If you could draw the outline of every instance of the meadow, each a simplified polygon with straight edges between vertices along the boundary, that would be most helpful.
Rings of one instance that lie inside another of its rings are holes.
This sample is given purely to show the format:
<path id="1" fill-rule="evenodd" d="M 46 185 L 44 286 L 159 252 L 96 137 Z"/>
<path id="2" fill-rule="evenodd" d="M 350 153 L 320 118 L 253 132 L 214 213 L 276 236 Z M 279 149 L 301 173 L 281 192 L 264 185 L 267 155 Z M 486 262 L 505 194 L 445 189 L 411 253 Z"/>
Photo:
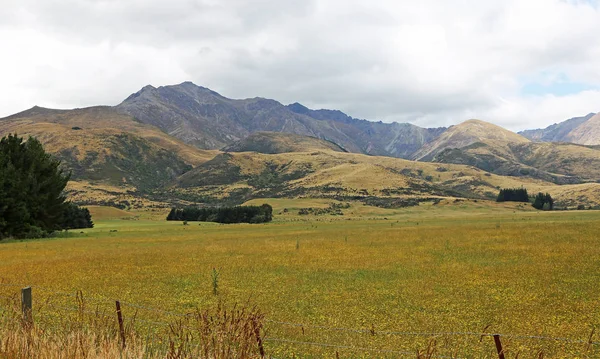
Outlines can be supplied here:
<path id="1" fill-rule="evenodd" d="M 115 214 L 97 208 L 94 229 L 70 232 L 54 239 L 0 242 L 0 296 L 17 298 L 21 286 L 33 286 L 35 322 L 50 325 L 78 307 L 74 295 L 80 290 L 89 309 L 113 315 L 115 299 L 122 301 L 124 317 L 151 335 L 145 336 L 149 346 L 160 347 L 160 327 L 178 314 L 220 305 L 254 307 L 264 314 L 264 345 L 266 353 L 276 358 L 305 357 L 414 357 L 429 350 L 430 357 L 497 358 L 492 337 L 481 337 L 480 333 L 501 333 L 508 357 L 600 357 L 599 339 L 593 330 L 600 325 L 598 294 L 600 279 L 600 211 L 538 212 L 517 205 L 480 202 L 450 202 L 388 211 L 353 203 L 341 216 L 298 216 L 298 208 L 329 206 L 326 200 L 266 200 L 274 206 L 275 222 L 261 225 L 165 222 L 161 213 Z"/>

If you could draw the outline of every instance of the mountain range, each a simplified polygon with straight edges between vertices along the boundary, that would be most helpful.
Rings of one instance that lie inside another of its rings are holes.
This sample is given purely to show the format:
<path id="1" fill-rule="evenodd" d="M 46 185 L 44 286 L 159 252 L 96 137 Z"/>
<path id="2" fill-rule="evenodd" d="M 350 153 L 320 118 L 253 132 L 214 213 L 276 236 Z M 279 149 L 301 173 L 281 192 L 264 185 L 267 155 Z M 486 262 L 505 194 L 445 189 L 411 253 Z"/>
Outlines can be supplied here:
<path id="1" fill-rule="evenodd" d="M 600 143 L 600 115 L 594 114 L 571 119 L 544 129 L 522 131 L 518 134 L 481 120 L 470 120 L 448 128 L 423 128 L 412 124 L 386 123 L 356 119 L 336 110 L 312 110 L 298 103 L 287 105 L 265 98 L 229 99 L 209 89 L 185 82 L 179 85 L 158 87 L 146 86 L 116 106 L 101 106 L 71 110 L 57 110 L 35 107 L 0 120 L 0 137 L 10 133 L 36 136 L 73 174 L 69 189 L 71 198 L 82 203 L 102 202 L 147 205 L 181 202 L 222 202 L 239 203 L 255 197 L 315 196 L 401 204 L 408 198 L 458 197 L 493 198 L 498 187 L 523 185 L 536 190 L 551 191 L 565 205 L 600 205 L 600 199 Z"/>
<path id="2" fill-rule="evenodd" d="M 120 113 L 129 115 L 144 123 L 152 125 L 181 140 L 202 149 L 220 149 L 248 136 L 252 133 L 262 131 L 289 133 L 320 138 L 335 143 L 350 152 L 393 157 L 408 158 L 415 152 L 443 132 L 445 128 L 426 129 L 410 124 L 391 124 L 355 119 L 339 111 L 325 110 L 311 110 L 297 103 L 286 106 L 274 100 L 262 98 L 255 98 L 239 100 L 228 99 L 213 91 L 189 82 L 185 82 L 179 85 L 155 88 L 151 86 L 147 86 L 129 97 L 114 109 Z"/>
<path id="3" fill-rule="evenodd" d="M 591 113 L 585 116 L 573 118 L 557 124 L 552 125 L 544 129 L 529 130 L 518 132 L 523 136 L 533 141 L 540 142 L 567 142 L 585 145 L 600 145 L 600 114 Z"/>

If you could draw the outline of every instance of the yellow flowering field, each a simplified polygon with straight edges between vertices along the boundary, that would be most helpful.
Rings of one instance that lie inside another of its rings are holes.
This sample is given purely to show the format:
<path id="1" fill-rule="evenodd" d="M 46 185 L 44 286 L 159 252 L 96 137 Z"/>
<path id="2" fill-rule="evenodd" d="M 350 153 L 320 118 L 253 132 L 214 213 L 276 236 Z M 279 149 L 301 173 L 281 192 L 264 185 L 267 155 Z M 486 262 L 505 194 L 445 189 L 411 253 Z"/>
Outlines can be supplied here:
<path id="1" fill-rule="evenodd" d="M 324 216 L 282 216 L 273 223 L 256 225 L 224 225 L 125 219 L 96 220 L 96 228 L 64 234 L 62 238 L 17 242 L 0 242 L 0 300 L 18 302 L 20 286 L 33 286 L 34 320 L 52 327 L 52 322 L 69 321 L 83 305 L 88 311 L 114 318 L 114 300 L 121 300 L 126 323 L 145 332 L 148 347 L 161 347 L 170 322 L 179 315 L 218 305 L 257 307 L 265 316 L 262 338 L 266 354 L 276 358 L 301 357 L 452 357 L 497 358 L 493 337 L 480 335 L 499 333 L 508 357 L 600 358 L 600 333 L 592 332 L 600 323 L 600 211 L 540 212 L 490 205 L 484 210 L 462 205 L 382 211 L 360 218 Z"/>

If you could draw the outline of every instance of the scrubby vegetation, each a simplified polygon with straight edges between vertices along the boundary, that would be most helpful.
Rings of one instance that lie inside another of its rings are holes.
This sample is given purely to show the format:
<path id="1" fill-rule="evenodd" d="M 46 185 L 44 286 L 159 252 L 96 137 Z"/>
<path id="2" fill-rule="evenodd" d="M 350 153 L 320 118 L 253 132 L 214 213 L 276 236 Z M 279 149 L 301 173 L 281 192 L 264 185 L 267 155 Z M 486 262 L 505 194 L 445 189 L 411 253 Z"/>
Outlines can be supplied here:
<path id="1" fill-rule="evenodd" d="M 315 216 L 324 215 L 337 215 L 344 216 L 342 209 L 346 209 L 350 208 L 350 203 L 332 203 L 326 208 L 315 208 L 311 207 L 305 208 L 300 208 L 298 212 L 299 215 L 317 215 Z"/>
<path id="2" fill-rule="evenodd" d="M 98 307 L 104 310 L 115 302 L 108 301 L 93 305 L 96 310 L 88 310 L 87 299 L 79 292 L 77 296 L 77 306 L 71 311 L 63 309 L 58 318 L 52 308 L 45 307 L 39 312 L 33 325 L 24 325 L 18 314 L 21 309 L 14 300 L 0 300 L 0 307 L 8 309 L 0 312 L 0 358 L 21 359 L 44 358 L 97 359 L 118 358 L 141 359 L 190 358 L 238 359 L 261 359 L 261 346 L 257 345 L 257 340 L 263 331 L 264 316 L 258 309 L 244 306 L 226 306 L 222 304 L 203 309 L 196 309 L 179 318 L 153 318 L 154 321 L 162 320 L 160 328 L 149 328 L 140 324 L 148 322 L 134 316 L 128 317 L 128 324 L 120 336 L 114 318 L 100 311 Z M 74 298 L 69 298 L 72 302 L 67 304 L 74 305 Z"/>
<path id="3" fill-rule="evenodd" d="M 167 218 L 168 221 L 199 221 L 203 222 L 232 223 L 263 223 L 272 221 L 272 207 L 266 203 L 260 206 L 240 206 L 230 207 L 208 208 L 189 207 L 183 208 L 172 208 Z"/>

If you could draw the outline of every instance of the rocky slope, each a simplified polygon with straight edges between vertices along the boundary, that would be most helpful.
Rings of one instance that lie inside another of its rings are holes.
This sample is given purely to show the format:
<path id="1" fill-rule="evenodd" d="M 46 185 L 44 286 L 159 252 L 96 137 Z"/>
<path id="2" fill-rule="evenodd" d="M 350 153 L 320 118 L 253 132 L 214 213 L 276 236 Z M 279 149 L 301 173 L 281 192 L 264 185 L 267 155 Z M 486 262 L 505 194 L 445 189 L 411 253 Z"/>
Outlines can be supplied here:
<path id="1" fill-rule="evenodd" d="M 339 111 L 321 110 L 313 111 L 299 104 L 285 106 L 274 100 L 259 98 L 237 100 L 229 99 L 209 89 L 186 82 L 179 85 L 158 87 L 147 86 L 127 99 L 116 107 L 117 111 L 134 117 L 141 122 L 155 126 L 169 134 L 201 149 L 220 149 L 248 136 L 253 133 L 264 131 L 289 133 L 314 137 L 333 142 L 350 152 L 406 158 L 444 131 L 444 128 L 432 129 L 425 129 L 409 124 L 389 124 L 354 119 Z"/>
<path id="2" fill-rule="evenodd" d="M 572 118 L 557 124 L 554 124 L 544 129 L 527 130 L 519 132 L 519 134 L 535 142 L 569 142 L 579 144 L 593 145 L 600 144 L 600 125 L 597 114 L 591 113 L 583 117 Z"/>

